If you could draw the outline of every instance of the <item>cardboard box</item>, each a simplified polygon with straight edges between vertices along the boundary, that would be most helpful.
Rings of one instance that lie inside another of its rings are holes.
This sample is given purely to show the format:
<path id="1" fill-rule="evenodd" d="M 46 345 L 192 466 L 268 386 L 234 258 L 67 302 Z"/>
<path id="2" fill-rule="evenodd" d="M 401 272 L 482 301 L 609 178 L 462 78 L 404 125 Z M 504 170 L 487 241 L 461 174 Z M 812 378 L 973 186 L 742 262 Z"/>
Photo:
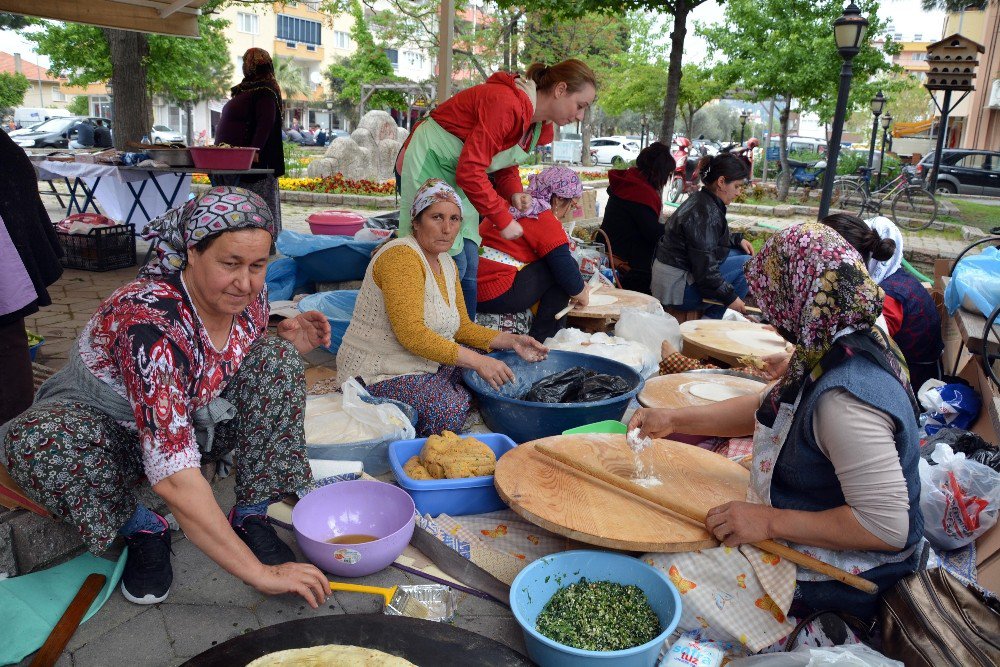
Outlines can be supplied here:
<path id="1" fill-rule="evenodd" d="M 597 217 L 597 200 L 596 202 L 597 193 L 596 189 L 585 187 L 580 202 L 580 206 L 573 213 L 573 218 L 581 220 L 591 219 Z"/>

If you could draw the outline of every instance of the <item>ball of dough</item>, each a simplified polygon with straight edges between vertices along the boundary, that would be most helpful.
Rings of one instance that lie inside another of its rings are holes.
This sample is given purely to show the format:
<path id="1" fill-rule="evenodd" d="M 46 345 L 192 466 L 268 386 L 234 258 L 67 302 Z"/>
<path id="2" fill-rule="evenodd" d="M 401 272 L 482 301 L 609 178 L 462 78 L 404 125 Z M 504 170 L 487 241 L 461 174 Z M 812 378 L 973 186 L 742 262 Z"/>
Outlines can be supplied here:
<path id="1" fill-rule="evenodd" d="M 404 464 L 403 469 L 406 474 L 412 479 L 417 480 L 429 480 L 433 478 L 424 466 L 420 463 L 419 456 L 413 456 Z"/>
<path id="2" fill-rule="evenodd" d="M 445 431 L 440 435 L 431 435 L 420 452 L 420 461 L 434 479 L 452 479 L 494 475 L 496 460 L 494 452 L 485 444 L 473 437 L 461 438 L 451 431 Z"/>

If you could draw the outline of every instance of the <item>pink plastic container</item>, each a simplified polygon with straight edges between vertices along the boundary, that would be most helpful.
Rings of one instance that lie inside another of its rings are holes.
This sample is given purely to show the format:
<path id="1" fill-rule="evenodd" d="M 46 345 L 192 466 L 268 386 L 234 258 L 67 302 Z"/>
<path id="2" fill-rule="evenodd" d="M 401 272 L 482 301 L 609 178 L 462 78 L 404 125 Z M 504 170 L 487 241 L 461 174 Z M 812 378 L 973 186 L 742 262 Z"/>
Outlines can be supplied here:
<path id="1" fill-rule="evenodd" d="M 345 210 L 327 210 L 308 215 L 307 221 L 313 234 L 322 235 L 329 235 L 352 236 L 363 227 L 365 220 L 364 216 Z"/>
<path id="2" fill-rule="evenodd" d="M 251 147 L 190 147 L 190 153 L 195 167 L 203 169 L 238 170 L 250 169 L 253 163 L 254 156 L 258 149 Z"/>

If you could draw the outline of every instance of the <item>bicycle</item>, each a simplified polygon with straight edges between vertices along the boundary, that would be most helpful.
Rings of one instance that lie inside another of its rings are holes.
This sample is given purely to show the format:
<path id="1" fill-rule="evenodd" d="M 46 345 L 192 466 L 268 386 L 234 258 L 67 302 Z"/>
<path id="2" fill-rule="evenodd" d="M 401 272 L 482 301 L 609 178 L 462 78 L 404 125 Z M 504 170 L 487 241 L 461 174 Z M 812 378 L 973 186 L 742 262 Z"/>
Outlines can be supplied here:
<path id="1" fill-rule="evenodd" d="M 847 177 L 835 179 L 833 186 L 832 206 L 852 212 L 856 210 L 861 218 L 866 218 L 882 214 L 882 208 L 887 200 L 891 200 L 891 218 L 901 228 L 911 231 L 917 231 L 928 228 L 936 219 L 938 203 L 934 195 L 923 186 L 913 183 L 917 180 L 913 167 L 905 167 L 900 175 L 873 192 L 870 187 L 872 169 L 862 166 L 859 170 L 860 177 Z"/>

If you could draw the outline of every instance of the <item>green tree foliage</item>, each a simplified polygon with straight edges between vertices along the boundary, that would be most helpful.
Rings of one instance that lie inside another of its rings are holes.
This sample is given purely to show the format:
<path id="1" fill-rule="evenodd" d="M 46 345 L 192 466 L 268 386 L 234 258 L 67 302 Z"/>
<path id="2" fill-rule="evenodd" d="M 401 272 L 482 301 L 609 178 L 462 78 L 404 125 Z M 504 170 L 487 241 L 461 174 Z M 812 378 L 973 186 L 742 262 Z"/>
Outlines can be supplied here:
<path id="1" fill-rule="evenodd" d="M 295 65 L 293 58 L 276 56 L 273 60 L 274 74 L 285 100 L 289 100 L 294 97 L 308 94 L 310 91 L 309 85 L 304 77 L 302 69 Z"/>
<path id="2" fill-rule="evenodd" d="M 842 14 L 843 6 L 839 0 L 730 0 L 726 5 L 723 21 L 718 25 L 699 29 L 713 49 L 725 57 L 727 62 L 719 68 L 737 86 L 753 93 L 757 100 L 780 98 L 782 178 L 779 182 L 779 196 L 786 196 L 788 187 L 787 142 L 789 114 L 793 104 L 802 111 L 818 113 L 821 122 L 829 122 L 834 113 L 842 60 L 836 48 L 831 24 Z M 878 0 L 858 0 L 857 5 L 870 22 L 862 48 L 853 61 L 854 74 L 848 106 L 849 111 L 863 109 L 880 86 L 880 75 L 892 70 L 883 53 L 871 44 L 871 36 L 885 34 L 885 23 L 877 17 Z M 898 50 L 898 46 L 888 39 L 885 51 L 892 53 Z"/>
<path id="3" fill-rule="evenodd" d="M 89 115 L 90 109 L 88 96 L 84 95 L 80 95 L 73 98 L 66 108 L 71 114 L 81 116 Z"/>
<path id="4" fill-rule="evenodd" d="M 356 110 L 361 100 L 361 85 L 368 84 L 403 82 L 403 78 L 396 76 L 383 46 L 378 45 L 368 28 L 362 8 L 357 0 L 351 0 L 351 13 L 354 19 L 351 36 L 357 47 L 355 53 L 330 66 L 325 73 L 330 85 L 331 97 L 341 110 Z M 380 108 L 407 109 L 407 102 L 405 96 L 397 91 L 377 91 L 367 99 L 366 108 Z"/>
<path id="5" fill-rule="evenodd" d="M 724 94 L 729 86 L 729 82 L 724 74 L 715 68 L 709 68 L 693 63 L 683 64 L 682 75 L 678 100 L 679 114 L 684 124 L 684 130 L 689 137 L 694 136 L 695 116 L 703 107 Z"/>
<path id="6" fill-rule="evenodd" d="M 13 108 L 23 105 L 24 97 L 30 86 L 27 78 L 22 73 L 16 73 L 0 72 L 0 114 L 9 114 Z"/>
<path id="7" fill-rule="evenodd" d="M 0 29 L 17 30 L 27 27 L 30 24 L 31 20 L 24 16 L 16 14 L 4 13 L 0 13 Z"/>

